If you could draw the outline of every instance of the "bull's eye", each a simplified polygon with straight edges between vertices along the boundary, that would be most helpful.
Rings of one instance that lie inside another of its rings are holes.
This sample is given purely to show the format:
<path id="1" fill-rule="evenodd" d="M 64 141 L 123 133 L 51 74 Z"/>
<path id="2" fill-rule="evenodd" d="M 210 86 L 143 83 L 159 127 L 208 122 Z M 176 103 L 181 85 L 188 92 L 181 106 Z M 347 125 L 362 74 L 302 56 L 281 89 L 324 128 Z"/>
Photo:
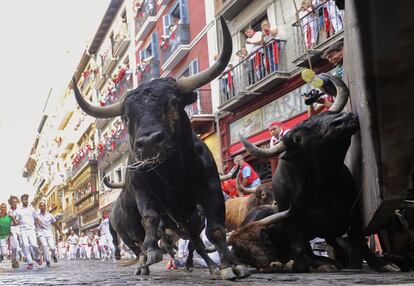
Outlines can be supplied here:
<path id="1" fill-rule="evenodd" d="M 302 141 L 302 136 L 298 135 L 296 135 L 293 137 L 293 141 L 297 144 L 300 144 Z"/>
<path id="2" fill-rule="evenodd" d="M 177 98 L 173 98 L 171 101 L 171 105 L 175 107 L 177 107 L 178 103 L 178 99 Z"/>

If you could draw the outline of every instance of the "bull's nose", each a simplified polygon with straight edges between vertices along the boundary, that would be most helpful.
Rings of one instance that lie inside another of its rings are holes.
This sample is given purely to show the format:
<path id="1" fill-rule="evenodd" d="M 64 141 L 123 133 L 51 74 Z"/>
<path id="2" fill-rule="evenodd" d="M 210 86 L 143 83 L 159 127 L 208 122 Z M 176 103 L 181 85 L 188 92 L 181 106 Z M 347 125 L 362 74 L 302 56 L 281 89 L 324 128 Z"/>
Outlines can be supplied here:
<path id="1" fill-rule="evenodd" d="M 136 150 L 141 151 L 142 151 L 148 146 L 157 146 L 161 145 L 164 142 L 165 138 L 164 133 L 163 135 L 162 131 L 157 131 L 144 136 L 140 136 L 140 137 L 136 139 L 135 144 Z"/>

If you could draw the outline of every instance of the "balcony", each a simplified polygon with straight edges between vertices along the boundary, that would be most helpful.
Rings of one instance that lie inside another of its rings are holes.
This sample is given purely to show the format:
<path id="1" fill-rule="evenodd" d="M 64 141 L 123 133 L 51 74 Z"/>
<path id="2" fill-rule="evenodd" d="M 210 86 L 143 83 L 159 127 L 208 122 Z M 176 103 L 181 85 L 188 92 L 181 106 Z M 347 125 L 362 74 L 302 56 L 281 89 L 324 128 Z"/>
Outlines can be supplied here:
<path id="1" fill-rule="evenodd" d="M 107 77 L 102 75 L 101 70 L 99 69 L 96 71 L 94 84 L 96 89 L 100 90 L 103 86 L 106 81 Z"/>
<path id="2" fill-rule="evenodd" d="M 229 0 L 225 1 L 221 0 L 216 0 L 215 3 L 216 1 L 216 7 L 220 7 L 222 4 L 222 9 L 219 11 L 218 16 L 223 16 L 227 21 L 231 21 L 234 18 L 245 8 L 253 1 L 249 0 Z M 221 2 L 217 3 L 219 1 Z"/>
<path id="3" fill-rule="evenodd" d="M 113 57 L 113 56 L 108 53 L 103 59 L 102 64 L 102 74 L 105 76 L 107 76 L 111 74 L 117 63 L 118 58 Z"/>
<path id="4" fill-rule="evenodd" d="M 93 193 L 91 192 L 85 195 L 80 199 L 76 202 L 77 213 L 80 214 L 81 214 L 93 208 L 99 204 L 99 197 L 97 192 Z"/>
<path id="5" fill-rule="evenodd" d="M 124 33 L 120 32 L 119 33 L 115 39 L 113 48 L 114 52 L 114 58 L 121 57 L 127 49 L 129 45 L 130 41 L 127 30 Z"/>
<path id="6" fill-rule="evenodd" d="M 74 176 L 84 167 L 88 164 L 92 165 L 96 165 L 96 160 L 94 155 L 90 152 L 83 155 L 83 156 L 77 163 L 77 164 L 72 167 L 72 176 Z"/>
<path id="7" fill-rule="evenodd" d="M 185 110 L 190 119 L 193 129 L 196 134 L 204 135 L 209 135 L 215 131 L 215 119 L 212 113 L 212 109 L 211 90 L 209 89 L 201 89 L 197 90 L 198 97 L 197 95 L 197 101 L 192 104 L 185 107 Z"/>
<path id="8" fill-rule="evenodd" d="M 221 103 L 220 110 L 233 111 L 264 92 L 286 81 L 290 75 L 287 71 L 287 65 L 285 45 L 285 41 L 272 39 L 260 48 L 247 56 L 235 66 L 229 65 L 226 71 L 219 77 L 220 87 L 220 97 Z"/>
<path id="9" fill-rule="evenodd" d="M 93 81 L 93 79 L 92 72 L 89 72 L 87 76 L 84 80 L 81 86 L 81 90 L 86 94 L 87 93 L 89 88 L 90 88 L 91 84 Z"/>
<path id="10" fill-rule="evenodd" d="M 98 154 L 98 168 L 103 169 L 107 167 L 114 161 L 121 156 L 128 150 L 129 146 L 129 134 L 127 129 L 125 128 L 120 134 L 112 138 L 106 145 L 104 150 Z"/>
<path id="11" fill-rule="evenodd" d="M 71 219 L 76 217 L 77 213 L 75 205 L 73 205 L 66 207 L 64 210 L 64 215 L 62 220 L 65 222 L 70 220 Z"/>
<path id="12" fill-rule="evenodd" d="M 160 64 L 159 60 L 151 60 L 151 62 L 145 66 L 143 66 L 141 71 L 138 72 L 138 78 L 139 84 L 145 83 L 150 81 L 155 78 L 159 78 L 160 76 L 160 70 L 159 66 Z"/>
<path id="13" fill-rule="evenodd" d="M 154 2 L 155 1 L 143 1 L 135 16 L 135 30 L 136 40 L 139 41 L 143 41 L 155 25 L 156 23 L 157 7 Z"/>
<path id="14" fill-rule="evenodd" d="M 121 193 L 122 189 L 110 189 L 106 191 L 101 193 L 99 197 L 99 205 L 100 209 L 101 209 L 115 201 L 119 195 Z"/>
<path id="15" fill-rule="evenodd" d="M 162 70 L 170 70 L 178 64 L 190 50 L 190 48 L 188 45 L 190 41 L 190 29 L 189 24 L 178 24 L 176 29 L 165 41 L 161 46 L 161 50 L 162 58 L 163 63 Z"/>
<path id="16" fill-rule="evenodd" d="M 296 66 L 309 67 L 309 59 L 313 65 L 321 60 L 321 55 L 323 51 L 333 44 L 343 39 L 343 13 L 337 9 L 334 3 L 327 2 L 320 5 L 310 12 L 300 18 L 299 22 L 294 22 L 293 27 L 295 28 L 293 37 L 295 42 L 295 60 L 292 61 Z M 327 15 L 330 17 L 321 17 L 318 15 Z M 308 50 L 308 54 L 306 53 L 306 49 Z"/>

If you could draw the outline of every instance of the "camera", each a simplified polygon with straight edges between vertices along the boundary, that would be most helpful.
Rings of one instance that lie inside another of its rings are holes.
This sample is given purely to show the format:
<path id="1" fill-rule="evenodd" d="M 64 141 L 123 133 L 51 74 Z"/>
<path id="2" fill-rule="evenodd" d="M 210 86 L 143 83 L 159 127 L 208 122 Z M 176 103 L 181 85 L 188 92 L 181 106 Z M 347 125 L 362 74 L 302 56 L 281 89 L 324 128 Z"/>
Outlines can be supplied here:
<path id="1" fill-rule="evenodd" d="M 325 93 L 318 91 L 320 90 L 313 89 L 309 92 L 301 95 L 305 97 L 305 101 L 304 101 L 306 105 L 311 105 L 317 101 L 322 95 L 325 95 Z"/>

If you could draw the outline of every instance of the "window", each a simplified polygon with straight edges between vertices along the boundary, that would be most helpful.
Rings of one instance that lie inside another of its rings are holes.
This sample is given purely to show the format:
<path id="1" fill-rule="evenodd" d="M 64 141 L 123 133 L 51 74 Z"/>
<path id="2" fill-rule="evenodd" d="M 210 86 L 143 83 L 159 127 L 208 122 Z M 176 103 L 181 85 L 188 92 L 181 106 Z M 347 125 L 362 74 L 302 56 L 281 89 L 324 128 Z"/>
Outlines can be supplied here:
<path id="1" fill-rule="evenodd" d="M 187 0 L 178 0 L 172 7 L 168 13 L 164 16 L 163 17 L 163 25 L 164 35 L 169 36 L 170 34 L 170 26 L 174 24 L 187 24 L 189 23 L 188 14 L 188 4 Z"/>
<path id="2" fill-rule="evenodd" d="M 183 77 L 187 77 L 198 73 L 199 71 L 198 63 L 198 59 L 194 59 L 188 66 L 185 70 L 181 72 L 181 74 L 177 77 L 179 78 Z"/>
<path id="3" fill-rule="evenodd" d="M 158 34 L 157 32 L 153 32 L 151 36 L 151 41 L 146 48 L 142 49 L 140 52 L 140 59 L 141 63 L 146 59 L 150 58 L 152 55 L 154 59 L 157 60 L 159 59 L 158 46 Z"/>
<path id="4" fill-rule="evenodd" d="M 114 172 L 116 172 L 116 178 L 117 180 L 115 181 L 119 182 L 122 182 L 122 173 L 121 169 L 118 169 Z"/>

